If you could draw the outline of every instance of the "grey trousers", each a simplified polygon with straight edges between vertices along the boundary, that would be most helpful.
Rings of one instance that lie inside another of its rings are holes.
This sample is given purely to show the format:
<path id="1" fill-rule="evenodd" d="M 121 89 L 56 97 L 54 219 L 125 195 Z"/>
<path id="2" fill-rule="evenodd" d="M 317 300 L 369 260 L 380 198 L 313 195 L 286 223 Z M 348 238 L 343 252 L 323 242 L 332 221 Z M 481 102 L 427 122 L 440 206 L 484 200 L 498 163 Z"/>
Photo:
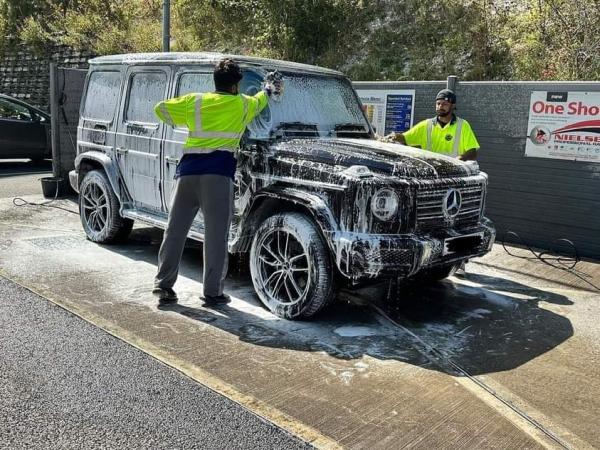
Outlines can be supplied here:
<path id="1" fill-rule="evenodd" d="M 228 177 L 219 175 L 208 174 L 183 176 L 177 179 L 172 199 L 167 226 L 159 252 L 158 259 L 158 272 L 155 278 L 155 287 L 170 288 L 174 285 L 178 275 L 179 267 L 187 235 L 198 210 L 202 211 L 204 218 L 204 268 L 203 273 L 204 295 L 217 296 L 222 294 L 225 277 L 227 272 L 228 258 L 227 244 L 233 209 L 233 181 Z"/>

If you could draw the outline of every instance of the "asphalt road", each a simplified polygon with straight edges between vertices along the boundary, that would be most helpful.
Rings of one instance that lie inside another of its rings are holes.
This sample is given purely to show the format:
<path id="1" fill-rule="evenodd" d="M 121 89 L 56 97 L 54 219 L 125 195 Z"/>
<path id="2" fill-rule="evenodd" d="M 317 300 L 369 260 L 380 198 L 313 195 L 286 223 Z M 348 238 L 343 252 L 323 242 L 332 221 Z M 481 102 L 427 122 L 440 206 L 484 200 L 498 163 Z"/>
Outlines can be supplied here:
<path id="1" fill-rule="evenodd" d="M 0 419 L 0 448 L 15 449 L 65 449 L 98 448 L 157 449 L 161 448 L 180 449 L 298 449 L 311 447 L 231 401 L 193 381 L 138 350 L 8 280 L 0 278 Z"/>

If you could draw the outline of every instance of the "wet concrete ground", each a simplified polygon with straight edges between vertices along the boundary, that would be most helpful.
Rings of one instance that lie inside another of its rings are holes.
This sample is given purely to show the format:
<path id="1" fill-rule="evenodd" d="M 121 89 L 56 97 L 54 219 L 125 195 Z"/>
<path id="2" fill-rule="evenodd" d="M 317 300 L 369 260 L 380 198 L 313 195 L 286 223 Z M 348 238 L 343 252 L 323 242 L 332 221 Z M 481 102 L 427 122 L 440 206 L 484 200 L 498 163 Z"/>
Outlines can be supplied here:
<path id="1" fill-rule="evenodd" d="M 150 293 L 161 232 L 151 228 L 137 227 L 127 245 L 101 247 L 86 240 L 76 215 L 52 208 L 14 207 L 8 198 L 0 200 L 0 274 L 35 291 L 318 446 L 325 448 L 453 448 L 589 448 L 599 446 L 600 374 L 597 368 L 600 357 L 600 328 L 597 324 L 600 295 L 585 280 L 599 285 L 600 265 L 582 262 L 578 267 L 584 280 L 533 261 L 514 259 L 497 246 L 492 254 L 469 263 L 466 279 L 455 278 L 427 287 L 403 286 L 398 297 L 387 300 L 387 286 L 376 286 L 353 293 L 340 293 L 336 303 L 311 322 L 291 322 L 277 319 L 260 306 L 247 273 L 231 273 L 226 290 L 235 298 L 230 305 L 214 309 L 201 308 L 197 297 L 201 290 L 201 247 L 192 241 L 186 250 L 177 290 L 182 301 L 175 307 L 158 308 Z M 62 200 L 61 205 L 76 211 L 76 204 Z"/>

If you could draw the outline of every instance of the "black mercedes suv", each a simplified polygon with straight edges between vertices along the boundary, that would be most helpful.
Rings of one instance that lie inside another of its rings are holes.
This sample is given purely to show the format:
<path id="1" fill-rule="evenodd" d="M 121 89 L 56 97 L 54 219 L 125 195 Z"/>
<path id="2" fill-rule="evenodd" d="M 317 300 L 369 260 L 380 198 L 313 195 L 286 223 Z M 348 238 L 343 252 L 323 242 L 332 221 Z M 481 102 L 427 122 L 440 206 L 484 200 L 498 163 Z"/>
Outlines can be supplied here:
<path id="1" fill-rule="evenodd" d="M 230 253 L 248 253 L 252 282 L 261 301 L 276 315 L 290 319 L 308 318 L 332 301 L 336 284 L 356 287 L 375 280 L 416 278 L 434 281 L 449 276 L 461 261 L 488 253 L 496 236 L 492 223 L 484 217 L 487 177 L 475 163 L 467 163 L 437 154 L 377 140 L 349 80 L 338 72 L 313 66 L 234 55 L 246 74 L 240 87 L 243 93 L 255 94 L 267 72 L 278 69 L 284 77 L 284 93 L 280 101 L 273 101 L 248 128 L 239 151 L 236 178 L 235 215 L 229 238 Z M 107 244 L 126 238 L 135 220 L 165 228 L 176 166 L 180 158 L 187 129 L 169 127 L 154 117 L 153 108 L 160 100 L 189 93 L 213 91 L 212 72 L 215 62 L 228 55 L 209 53 L 162 53 L 107 56 L 91 59 L 82 101 L 78 130 L 76 168 L 69 174 L 72 187 L 79 192 L 81 222 L 89 240 Z M 203 221 L 200 213 L 188 237 L 203 240 Z"/>

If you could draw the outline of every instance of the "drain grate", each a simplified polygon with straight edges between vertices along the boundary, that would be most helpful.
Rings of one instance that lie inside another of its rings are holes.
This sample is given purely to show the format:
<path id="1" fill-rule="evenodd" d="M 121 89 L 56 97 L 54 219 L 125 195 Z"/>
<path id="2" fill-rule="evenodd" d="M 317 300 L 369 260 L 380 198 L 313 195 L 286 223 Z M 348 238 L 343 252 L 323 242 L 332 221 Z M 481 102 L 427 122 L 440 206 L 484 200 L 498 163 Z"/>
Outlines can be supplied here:
<path id="1" fill-rule="evenodd" d="M 46 250 L 66 250 L 87 245 L 89 242 L 84 236 L 55 236 L 53 237 L 44 237 L 27 239 L 28 242 L 38 248 Z"/>

